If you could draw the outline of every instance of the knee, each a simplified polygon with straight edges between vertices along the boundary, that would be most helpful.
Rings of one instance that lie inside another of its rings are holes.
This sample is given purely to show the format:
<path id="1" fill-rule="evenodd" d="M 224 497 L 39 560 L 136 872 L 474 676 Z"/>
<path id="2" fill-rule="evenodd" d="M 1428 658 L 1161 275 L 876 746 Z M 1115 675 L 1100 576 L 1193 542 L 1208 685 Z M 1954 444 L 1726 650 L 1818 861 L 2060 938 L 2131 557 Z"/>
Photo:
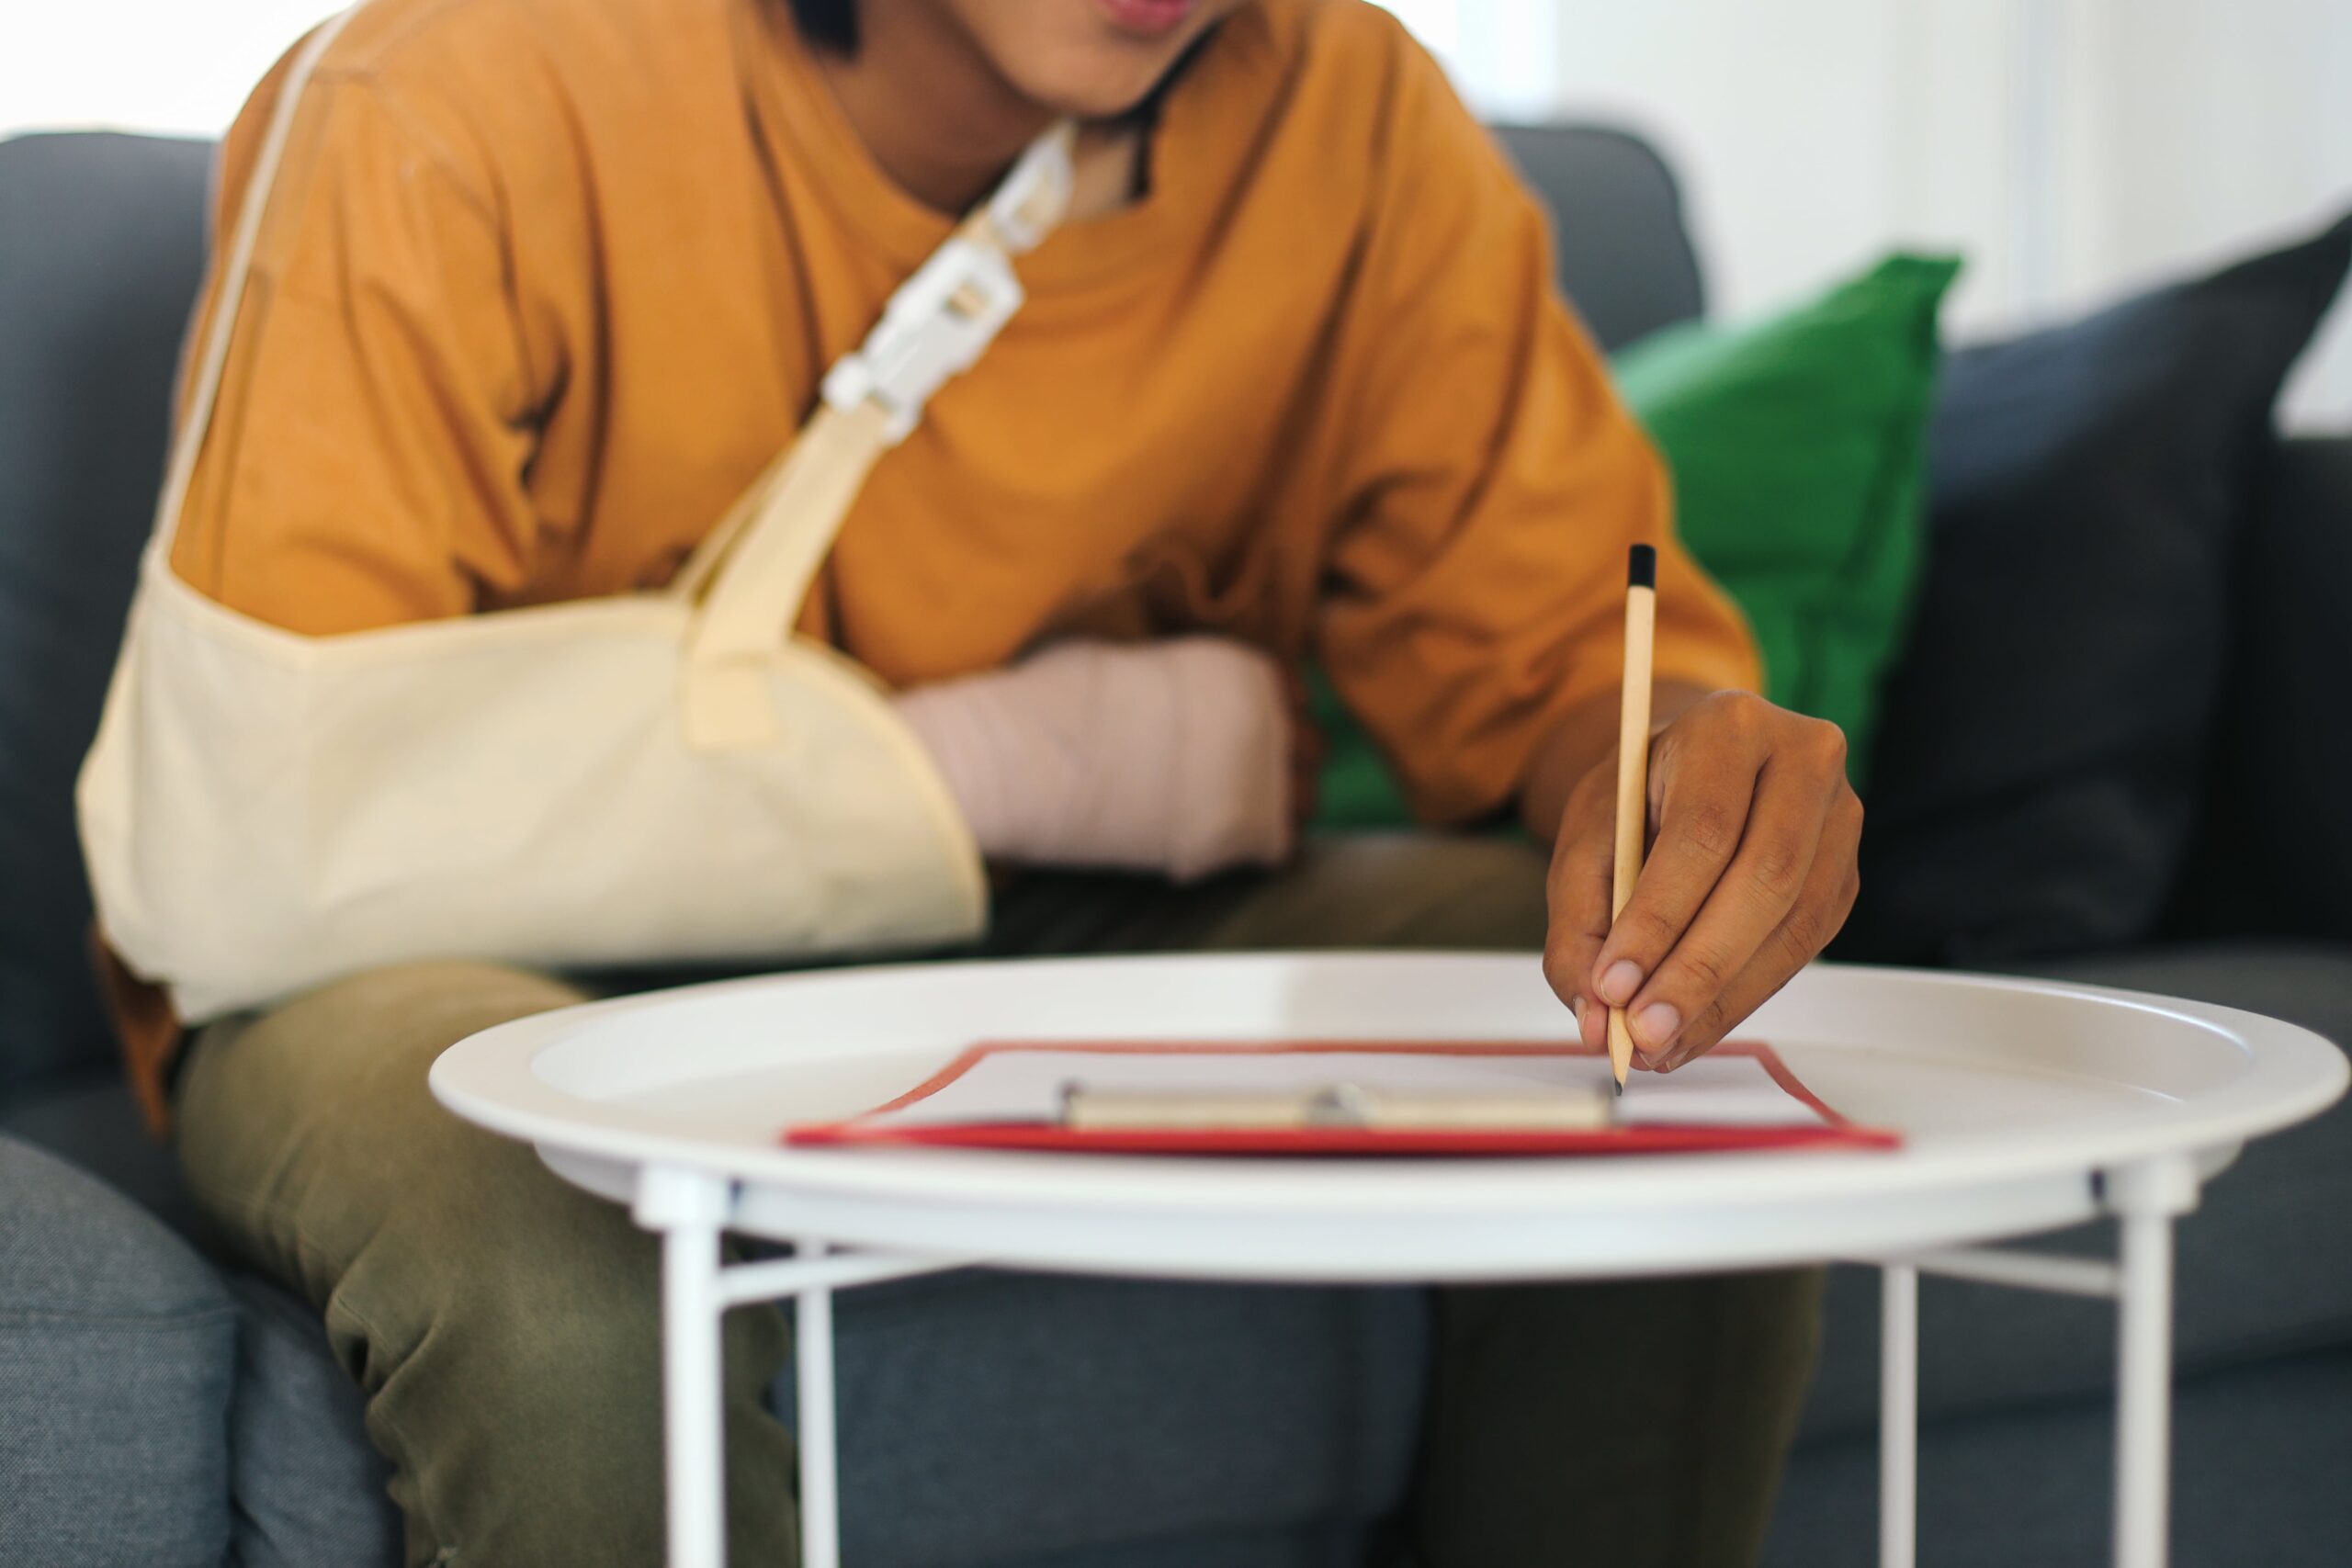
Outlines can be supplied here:
<path id="1" fill-rule="evenodd" d="M 601 1452 L 621 1434 L 650 1431 L 660 1404 L 662 1327 L 659 1246 L 618 1208 L 567 1189 L 568 1202 L 513 1202 L 486 1195 L 463 1224 L 412 1228 L 362 1252 L 329 1299 L 326 1325 L 337 1355 L 401 1430 L 527 1431 L 541 1450 L 582 1443 Z M 729 1313 L 725 1325 L 727 1385 L 755 1399 L 788 1359 L 788 1337 L 781 1311 L 765 1305 Z"/>
<path id="2" fill-rule="evenodd" d="M 327 1328 L 338 1354 L 368 1392 L 368 1430 L 396 1467 L 392 1489 L 409 1515 L 411 1540 L 437 1545 L 456 1562 L 647 1563 L 661 1561 L 662 1371 L 657 1248 L 616 1209 L 595 1204 L 625 1230 L 594 1225 L 531 1232 L 520 1209 L 440 1237 L 438 1249 L 422 1258 L 389 1249 L 355 1269 L 328 1308 Z M 791 1509 L 773 1483 L 789 1455 L 783 1429 L 758 1402 L 784 1358 L 782 1314 L 764 1305 L 729 1314 L 726 1364 L 730 1468 L 767 1488 L 765 1507 L 747 1501 L 757 1489 L 736 1489 L 730 1561 L 789 1562 Z"/>
<path id="3" fill-rule="evenodd" d="M 448 1169 L 390 1212 L 334 1282 L 325 1308 L 329 1333 L 346 1366 L 371 1390 L 405 1370 L 412 1402 L 428 1389 L 465 1390 L 462 1398 L 564 1420 L 591 1417 L 618 1386 L 633 1393 L 657 1371 L 659 1336 L 659 1270 L 657 1245 L 619 1210 L 560 1182 L 517 1145 L 518 1163 Z"/>
<path id="4" fill-rule="evenodd" d="M 486 1204 L 478 1223 L 391 1225 L 364 1249 L 325 1301 L 326 1332 L 334 1354 L 367 1394 L 367 1430 L 395 1468 L 391 1490 L 408 1517 L 412 1559 L 482 1563 L 520 1561 L 594 1563 L 659 1561 L 660 1495 L 646 1481 L 660 1472 L 660 1362 L 656 1291 L 650 1250 L 639 1269 L 614 1269 L 605 1248 L 566 1247 L 563 1236 L 530 1236 L 496 1204 Z"/>

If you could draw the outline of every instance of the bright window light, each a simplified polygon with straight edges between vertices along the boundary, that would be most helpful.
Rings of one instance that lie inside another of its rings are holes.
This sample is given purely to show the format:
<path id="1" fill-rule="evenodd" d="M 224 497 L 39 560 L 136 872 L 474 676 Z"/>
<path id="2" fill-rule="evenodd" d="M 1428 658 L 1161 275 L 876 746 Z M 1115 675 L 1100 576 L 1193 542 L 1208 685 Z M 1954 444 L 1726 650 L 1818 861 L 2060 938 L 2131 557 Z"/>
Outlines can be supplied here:
<path id="1" fill-rule="evenodd" d="M 0 0 L 0 136 L 23 130 L 105 128 L 214 136 L 226 129 L 254 84 L 305 30 L 340 7 L 329 0 Z"/>

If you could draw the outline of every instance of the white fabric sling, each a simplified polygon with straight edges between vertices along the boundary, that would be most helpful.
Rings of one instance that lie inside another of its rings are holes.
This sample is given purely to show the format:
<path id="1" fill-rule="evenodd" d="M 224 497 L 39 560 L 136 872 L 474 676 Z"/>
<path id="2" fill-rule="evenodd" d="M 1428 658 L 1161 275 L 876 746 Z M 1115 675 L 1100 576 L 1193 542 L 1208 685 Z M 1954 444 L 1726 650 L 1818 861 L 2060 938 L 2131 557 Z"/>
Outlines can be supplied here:
<path id="1" fill-rule="evenodd" d="M 669 589 L 322 637 L 296 636 L 209 602 L 170 571 L 172 539 L 215 400 L 269 190 L 307 81 L 349 12 L 318 31 L 297 59 L 266 132 L 220 282 L 97 736 L 78 782 L 80 825 L 104 936 L 134 972 L 165 986 L 182 1020 L 198 1022 L 369 966 L 442 955 L 558 967 L 690 960 L 758 961 L 943 942 L 974 934 L 986 921 L 985 876 L 970 836 L 929 759 L 872 677 L 843 656 L 793 631 L 807 590 L 872 464 L 914 426 L 930 392 L 975 360 L 1023 299 L 1010 263 L 1058 222 L 1069 200 L 1071 130 L 1060 125 L 1029 150 L 995 195 L 899 289 L 865 344 L 833 367 L 806 429 L 710 534 Z"/>

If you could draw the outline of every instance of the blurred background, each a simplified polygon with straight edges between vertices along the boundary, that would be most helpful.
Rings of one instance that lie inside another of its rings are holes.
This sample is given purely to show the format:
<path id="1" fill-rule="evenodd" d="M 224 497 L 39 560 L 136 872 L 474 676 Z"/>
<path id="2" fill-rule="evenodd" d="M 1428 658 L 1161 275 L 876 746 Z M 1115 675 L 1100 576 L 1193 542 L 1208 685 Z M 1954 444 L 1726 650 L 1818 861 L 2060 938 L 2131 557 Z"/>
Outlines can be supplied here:
<path id="1" fill-rule="evenodd" d="M 1953 339 L 2009 332 L 2153 280 L 2257 248 L 2343 207 L 2352 180 L 2352 8 L 2339 0 L 1390 0 L 1392 8 L 1446 62 L 1466 97 L 1492 118 L 1607 119 L 1636 129 L 1662 146 L 1682 177 L 1717 309 L 1732 317 L 1775 306 L 1896 243 L 1960 253 L 1968 262 L 1943 316 Z M 0 130 L 96 126 L 217 135 L 258 75 L 300 30 L 336 7 L 323 0 L 79 0 L 72 6 L 12 5 L 0 21 Z M 2341 312 L 2288 388 L 2281 416 L 2291 429 L 2352 426 L 2352 312 Z"/>
<path id="2" fill-rule="evenodd" d="M 1673 474 L 1679 533 L 1757 628 L 1773 699 L 1844 725 L 1869 812 L 1863 899 L 1832 956 L 2040 975 L 2201 998 L 2352 1040 L 2352 721 L 2344 608 L 2352 577 L 2352 307 L 2330 304 L 2352 269 L 2352 0 L 1389 0 L 1489 120 L 1559 225 L 1561 276 Z M 186 1234 L 189 1209 L 170 1155 L 141 1133 L 85 962 L 89 904 L 70 809 L 154 503 L 172 372 L 202 254 L 206 146 L 150 136 L 18 136 L 28 130 L 116 130 L 205 140 L 330 0 L 0 0 L 0 1560 L 120 1563 L 245 1562 L 362 1567 L 398 1560 L 397 1529 L 353 1393 L 309 1310 L 151 1226 L 137 1268 L 51 1263 L 120 1290 L 234 1291 L 241 1340 L 187 1354 L 116 1398 L 29 1381 L 5 1222 L 53 1211 L 103 1251 L 131 1199 Z M 850 1560 L 877 1568 L 1358 1562 L 1404 1484 L 1425 1320 L 1405 1292 L 1285 1292 L 1039 1280 L 910 1295 L 845 1324 L 844 1432 L 885 1434 L 888 1462 L 848 1462 Z M 2180 1562 L 2338 1568 L 2352 1558 L 2352 1248 L 2327 1239 L 2352 1208 L 2352 1103 L 2253 1148 L 2180 1230 L 2175 1540 Z M 2113 1326 L 2102 1304 L 1944 1280 L 1922 1295 L 1923 1529 L 1938 1568 L 2103 1562 Z M 1873 1560 L 1877 1295 L 1866 1269 L 1832 1275 L 1823 1358 L 1766 1560 L 1768 1568 L 1856 1568 Z M 1405 808 L 1371 740 L 1327 699 L 1321 828 L 1391 829 Z M 35 1472 L 94 1503 L 55 1508 L 85 1555 L 27 1555 L 7 1513 Z M 971 1438 L 1015 1406 L 1049 1437 L 977 1455 Z M 1129 1371 L 1136 1344 L 1198 1355 Z M 2052 1244 L 2096 1257 L 2110 1244 L 2095 1226 Z M 54 1357 L 61 1376 L 96 1378 L 106 1357 Z M 12 1431 L 40 1461 L 11 1470 Z"/>

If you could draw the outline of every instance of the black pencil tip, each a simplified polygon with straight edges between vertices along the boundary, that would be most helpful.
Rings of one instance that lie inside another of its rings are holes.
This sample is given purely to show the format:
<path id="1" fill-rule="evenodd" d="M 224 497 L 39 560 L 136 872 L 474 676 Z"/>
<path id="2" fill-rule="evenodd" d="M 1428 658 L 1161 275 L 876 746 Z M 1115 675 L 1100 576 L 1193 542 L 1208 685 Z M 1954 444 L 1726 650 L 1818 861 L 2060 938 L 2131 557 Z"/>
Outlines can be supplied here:
<path id="1" fill-rule="evenodd" d="M 1623 1079 L 1612 1079 L 1614 1094 L 1621 1099 L 1624 1092 L 1625 1085 Z"/>
<path id="2" fill-rule="evenodd" d="M 1634 544 L 1630 549 L 1628 587 L 1656 588 L 1657 558 L 1655 547 L 1646 544 Z"/>

